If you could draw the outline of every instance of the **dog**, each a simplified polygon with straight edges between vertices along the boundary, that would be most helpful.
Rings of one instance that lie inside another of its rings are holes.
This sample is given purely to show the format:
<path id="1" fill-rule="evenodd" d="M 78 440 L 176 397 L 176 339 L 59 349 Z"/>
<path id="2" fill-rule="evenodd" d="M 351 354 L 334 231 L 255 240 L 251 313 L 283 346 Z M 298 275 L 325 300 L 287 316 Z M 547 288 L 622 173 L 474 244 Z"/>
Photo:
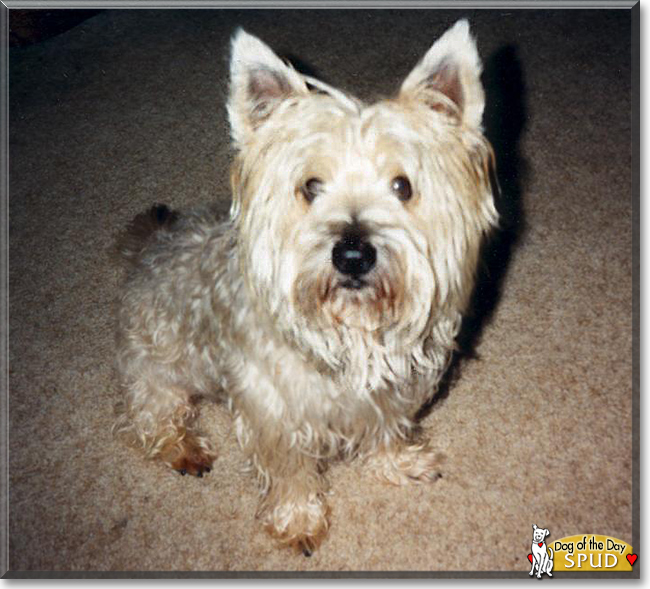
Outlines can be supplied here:
<path id="1" fill-rule="evenodd" d="M 326 468 L 332 460 L 359 457 L 380 478 L 396 485 L 437 480 L 439 457 L 432 447 L 415 435 L 416 413 L 431 399 L 455 349 L 455 339 L 471 297 L 482 243 L 498 222 L 494 198 L 494 155 L 481 127 L 485 98 L 480 80 L 481 62 L 467 21 L 461 20 L 438 39 L 404 80 L 397 96 L 370 104 L 292 68 L 260 40 L 239 28 L 232 38 L 227 109 L 235 155 L 231 173 L 232 201 L 229 218 L 222 221 L 210 206 L 179 214 L 161 205 L 135 217 L 118 244 L 129 269 L 118 303 L 117 366 L 125 396 L 114 430 L 132 444 L 181 473 L 201 477 L 212 469 L 216 453 L 211 439 L 195 427 L 196 397 L 209 396 L 224 400 L 232 413 L 237 439 L 262 491 L 258 517 L 271 536 L 309 556 L 319 545 L 329 529 Z"/>
<path id="2" fill-rule="evenodd" d="M 547 547 L 545 543 L 545 539 L 550 533 L 548 529 L 542 529 L 533 524 L 533 528 L 532 557 L 533 555 L 531 570 L 529 574 L 532 577 L 537 569 L 537 578 L 541 578 L 542 574 L 545 573 L 552 578 L 553 562 L 553 557 L 554 553 L 552 549 Z"/>

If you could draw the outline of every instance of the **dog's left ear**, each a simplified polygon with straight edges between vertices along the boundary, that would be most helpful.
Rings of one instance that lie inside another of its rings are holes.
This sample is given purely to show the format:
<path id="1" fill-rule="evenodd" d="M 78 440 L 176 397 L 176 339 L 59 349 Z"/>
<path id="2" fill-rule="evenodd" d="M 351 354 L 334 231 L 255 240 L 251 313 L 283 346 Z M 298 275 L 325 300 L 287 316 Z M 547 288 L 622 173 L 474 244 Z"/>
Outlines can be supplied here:
<path id="1" fill-rule="evenodd" d="M 481 64 L 475 42 L 470 33 L 468 21 L 464 19 L 459 21 L 439 38 L 403 82 L 400 92 L 400 96 L 422 100 L 436 110 L 445 109 L 458 113 L 463 124 L 480 129 L 485 101 L 484 93 L 480 80 Z"/>
<path id="2" fill-rule="evenodd" d="M 545 531 L 545 537 L 547 537 L 550 533 L 548 529 L 543 530 Z"/>
<path id="3" fill-rule="evenodd" d="M 308 94 L 309 90 L 303 77 L 283 61 L 262 41 L 239 28 L 232 39 L 231 46 L 230 75 L 230 88 L 227 106 L 233 141 L 236 147 L 241 147 L 251 136 L 262 122 L 269 117 L 281 102 L 294 94 Z"/>

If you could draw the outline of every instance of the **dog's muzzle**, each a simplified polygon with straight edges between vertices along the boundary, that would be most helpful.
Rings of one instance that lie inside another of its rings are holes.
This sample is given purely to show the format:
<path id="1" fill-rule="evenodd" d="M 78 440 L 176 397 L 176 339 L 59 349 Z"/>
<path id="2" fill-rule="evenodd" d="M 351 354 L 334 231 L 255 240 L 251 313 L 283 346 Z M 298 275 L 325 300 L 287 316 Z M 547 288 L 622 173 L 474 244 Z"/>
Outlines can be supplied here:
<path id="1" fill-rule="evenodd" d="M 376 262 L 377 254 L 376 248 L 370 243 L 365 234 L 358 226 L 354 225 L 344 231 L 341 238 L 334 246 L 332 252 L 332 263 L 339 272 L 349 278 L 342 283 L 343 287 L 357 289 L 362 288 L 366 283 L 361 278 L 373 268 Z"/>

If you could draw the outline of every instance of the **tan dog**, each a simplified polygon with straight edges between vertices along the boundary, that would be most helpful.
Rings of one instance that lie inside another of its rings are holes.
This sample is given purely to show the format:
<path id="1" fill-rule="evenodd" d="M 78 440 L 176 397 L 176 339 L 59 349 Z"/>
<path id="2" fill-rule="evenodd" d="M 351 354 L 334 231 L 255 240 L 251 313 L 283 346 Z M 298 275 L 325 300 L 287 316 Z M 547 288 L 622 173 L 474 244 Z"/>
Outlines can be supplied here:
<path id="1" fill-rule="evenodd" d="M 293 70 L 259 40 L 239 29 L 233 39 L 228 110 L 236 156 L 232 173 L 233 198 L 230 219 L 221 222 L 210 207 L 177 217 L 162 206 L 136 218 L 121 243 L 123 255 L 133 263 L 120 301 L 118 365 L 127 401 L 115 431 L 177 470 L 199 476 L 210 470 L 215 454 L 209 437 L 194 430 L 194 395 L 216 395 L 226 399 L 234 416 L 238 440 L 260 483 L 263 497 L 259 514 L 266 528 L 277 538 L 310 554 L 328 530 L 325 467 L 331 459 L 363 456 L 377 476 L 396 484 L 437 479 L 436 453 L 425 444 L 415 442 L 412 435 L 415 413 L 434 393 L 455 345 L 454 341 L 471 294 L 482 237 L 497 223 L 490 181 L 494 155 L 480 128 L 485 97 L 480 82 L 480 61 L 466 21 L 460 21 L 437 41 L 405 80 L 397 96 L 370 105 Z"/>

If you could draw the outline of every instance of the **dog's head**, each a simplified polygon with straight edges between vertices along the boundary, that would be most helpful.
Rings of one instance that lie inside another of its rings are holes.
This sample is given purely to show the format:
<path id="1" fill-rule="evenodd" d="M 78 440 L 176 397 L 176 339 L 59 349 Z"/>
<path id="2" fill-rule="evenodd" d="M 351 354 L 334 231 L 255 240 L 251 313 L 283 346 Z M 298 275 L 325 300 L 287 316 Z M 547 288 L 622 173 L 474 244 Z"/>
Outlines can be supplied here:
<path id="1" fill-rule="evenodd" d="M 354 331 L 371 332 L 382 341 L 420 341 L 439 318 L 456 318 L 469 300 L 481 238 L 496 222 L 491 183 L 493 153 L 480 128 L 485 97 L 480 82 L 480 61 L 466 21 L 458 21 L 431 48 L 404 81 L 397 97 L 368 105 L 324 83 L 294 71 L 258 39 L 239 29 L 232 40 L 231 81 L 228 109 L 234 146 L 238 152 L 232 171 L 233 199 L 231 214 L 239 231 L 243 273 L 254 296 L 287 329 L 309 327 L 340 333 Z"/>
<path id="2" fill-rule="evenodd" d="M 548 529 L 545 529 L 539 528 L 535 525 L 533 525 L 533 541 L 536 543 L 543 542 L 545 539 L 550 533 Z"/>

